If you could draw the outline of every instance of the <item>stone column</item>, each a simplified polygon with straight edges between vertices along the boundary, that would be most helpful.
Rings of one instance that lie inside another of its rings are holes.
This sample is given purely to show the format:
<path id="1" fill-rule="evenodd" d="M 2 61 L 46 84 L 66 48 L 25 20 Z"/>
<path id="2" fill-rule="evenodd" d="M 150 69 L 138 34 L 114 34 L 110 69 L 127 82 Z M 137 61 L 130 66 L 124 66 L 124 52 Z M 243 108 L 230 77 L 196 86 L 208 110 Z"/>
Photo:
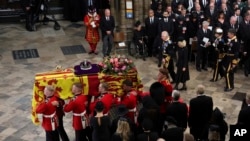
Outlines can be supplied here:
<path id="1" fill-rule="evenodd" d="M 132 39 L 132 34 L 131 36 L 133 25 L 134 19 L 127 19 L 125 13 L 126 15 L 126 2 L 125 0 L 121 0 L 120 3 L 120 24 L 119 28 L 120 26 L 119 30 L 125 33 L 126 40 L 129 41 Z M 135 4 L 134 3 L 133 8 L 135 8 Z M 134 12 L 134 16 L 135 18 L 135 14 Z"/>

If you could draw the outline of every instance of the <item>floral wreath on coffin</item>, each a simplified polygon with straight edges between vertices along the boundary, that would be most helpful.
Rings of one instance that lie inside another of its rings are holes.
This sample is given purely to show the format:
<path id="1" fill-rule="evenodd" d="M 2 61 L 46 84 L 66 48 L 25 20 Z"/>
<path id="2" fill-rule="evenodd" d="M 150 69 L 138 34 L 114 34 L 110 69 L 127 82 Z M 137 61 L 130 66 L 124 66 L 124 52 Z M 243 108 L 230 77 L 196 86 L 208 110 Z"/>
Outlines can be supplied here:
<path id="1" fill-rule="evenodd" d="M 100 68 L 102 73 L 114 75 L 122 75 L 126 74 L 130 71 L 136 71 L 136 69 L 133 61 L 125 56 L 126 55 L 115 55 L 113 56 L 104 58 L 104 60 L 100 63 L 99 64 Z"/>

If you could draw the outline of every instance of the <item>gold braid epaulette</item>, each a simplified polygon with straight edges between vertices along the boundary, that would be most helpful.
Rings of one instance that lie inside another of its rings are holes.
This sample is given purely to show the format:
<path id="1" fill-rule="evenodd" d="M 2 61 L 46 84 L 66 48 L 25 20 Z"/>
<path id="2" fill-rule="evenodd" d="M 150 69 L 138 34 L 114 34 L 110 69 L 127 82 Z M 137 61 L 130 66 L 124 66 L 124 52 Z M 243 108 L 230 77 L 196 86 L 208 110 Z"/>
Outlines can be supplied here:
<path id="1" fill-rule="evenodd" d="M 233 59 L 232 62 L 233 65 L 237 65 L 240 61 L 240 58 L 236 59 Z"/>

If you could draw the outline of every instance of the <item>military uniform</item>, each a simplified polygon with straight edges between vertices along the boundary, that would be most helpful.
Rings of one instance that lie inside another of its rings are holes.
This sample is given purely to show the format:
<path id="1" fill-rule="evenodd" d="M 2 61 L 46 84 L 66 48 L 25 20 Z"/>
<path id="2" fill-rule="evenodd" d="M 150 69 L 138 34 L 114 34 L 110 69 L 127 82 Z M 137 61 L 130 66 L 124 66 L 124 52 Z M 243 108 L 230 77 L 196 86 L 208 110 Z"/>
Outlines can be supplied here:
<path id="1" fill-rule="evenodd" d="M 161 105 L 160 106 L 160 113 L 164 114 L 166 113 L 166 109 L 167 105 L 171 103 L 173 101 L 172 94 L 173 88 L 170 82 L 168 81 L 170 80 L 163 80 L 159 82 L 164 86 L 165 90 L 165 99 L 163 104 Z"/>
<path id="2" fill-rule="evenodd" d="M 226 82 L 226 86 L 224 90 L 227 91 L 232 91 L 230 90 L 234 89 L 234 69 L 233 65 L 237 65 L 238 61 L 238 57 L 240 45 L 235 35 L 232 39 L 229 39 L 229 43 L 228 41 L 226 49 L 226 54 L 223 60 L 223 65 L 225 69 L 225 76 Z"/>
<path id="3" fill-rule="evenodd" d="M 75 130 L 76 141 L 87 141 L 85 128 L 88 126 L 89 122 L 88 123 L 88 118 L 86 112 L 86 107 L 88 99 L 86 95 L 80 94 L 76 95 L 75 94 L 75 98 L 71 100 L 68 104 L 65 105 L 64 110 L 66 112 L 68 112 L 72 111 L 73 113 L 73 127 Z"/>
<path id="4" fill-rule="evenodd" d="M 224 58 L 225 52 L 225 40 L 221 37 L 217 37 L 219 38 L 216 38 L 213 45 L 214 45 L 215 49 L 215 63 L 214 67 L 213 78 L 209 81 L 214 82 L 218 80 L 219 73 L 222 79 L 223 75 L 224 77 L 224 72 L 222 64 L 222 59 Z"/>
<path id="5" fill-rule="evenodd" d="M 59 141 L 59 135 L 57 130 L 58 126 L 58 118 L 56 114 L 56 107 L 53 105 L 52 104 L 53 101 L 57 101 L 57 98 L 55 96 L 51 96 L 46 98 L 45 102 L 39 104 L 36 110 L 37 113 L 43 114 L 43 118 L 42 125 L 46 133 L 46 141 Z"/>
<path id="6" fill-rule="evenodd" d="M 121 97 L 121 104 L 125 105 L 128 110 L 129 110 L 127 115 L 130 119 L 132 121 L 135 123 L 137 123 L 137 114 L 136 116 L 137 108 L 136 110 L 137 102 L 137 98 L 136 94 L 137 95 L 136 91 L 133 90 L 131 91 L 125 95 Z"/>
<path id="7" fill-rule="evenodd" d="M 99 28 L 100 16 L 93 10 L 94 11 L 90 11 L 85 17 L 84 15 L 84 23 L 86 27 L 86 31 L 85 38 L 88 43 L 89 43 L 90 47 L 90 53 L 96 53 L 95 50 L 96 52 L 97 43 L 98 43 L 100 39 L 99 32 Z"/>
<path id="8" fill-rule="evenodd" d="M 166 41 L 162 41 L 162 45 L 159 46 L 159 55 L 158 60 L 159 58 L 158 67 L 160 67 L 161 66 L 163 59 L 167 57 L 168 56 L 170 57 L 169 60 L 164 60 L 168 62 L 168 66 L 166 66 L 168 70 L 173 81 L 174 83 L 176 75 L 174 71 L 174 64 L 173 59 L 175 56 L 175 49 L 173 45 L 171 40 L 169 39 Z"/>
<path id="9" fill-rule="evenodd" d="M 117 103 L 113 94 L 105 93 L 102 94 L 96 99 L 92 102 L 91 102 L 89 107 L 90 113 L 93 115 L 94 114 L 95 106 L 98 101 L 102 101 L 104 105 L 104 109 L 103 114 L 108 114 L 108 113 L 112 106 L 113 105 Z"/>

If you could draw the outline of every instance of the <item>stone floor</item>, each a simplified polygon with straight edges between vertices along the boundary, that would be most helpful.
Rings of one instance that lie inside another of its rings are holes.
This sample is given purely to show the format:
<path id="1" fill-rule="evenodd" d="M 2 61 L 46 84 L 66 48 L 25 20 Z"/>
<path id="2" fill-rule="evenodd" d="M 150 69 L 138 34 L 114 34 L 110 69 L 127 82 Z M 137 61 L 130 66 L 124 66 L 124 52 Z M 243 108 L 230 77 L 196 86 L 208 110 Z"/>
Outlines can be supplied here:
<path id="1" fill-rule="evenodd" d="M 58 65 L 60 65 L 64 68 L 71 67 L 77 64 L 84 59 L 88 59 L 94 62 L 100 62 L 102 59 L 102 55 L 88 55 L 87 53 L 83 53 L 74 55 L 64 55 L 60 48 L 62 46 L 83 45 L 88 53 L 89 48 L 84 38 L 84 27 L 81 22 L 75 24 L 65 21 L 60 21 L 62 29 L 54 32 L 52 23 L 46 26 L 42 25 L 38 25 L 38 31 L 34 32 L 28 32 L 24 29 L 22 24 L 0 24 L 0 74 L 1 78 L 0 81 L 0 141 L 39 141 L 45 140 L 45 133 L 41 127 L 33 125 L 31 118 L 31 102 L 34 77 L 36 73 L 53 70 Z M 249 86 L 250 82 L 248 78 L 243 75 L 242 70 L 239 70 L 235 75 L 235 88 L 233 91 L 224 93 L 223 88 L 225 84 L 224 79 L 213 83 L 209 81 L 212 76 L 212 71 L 207 71 L 197 72 L 194 68 L 194 64 L 190 62 L 190 72 L 191 80 L 187 82 L 188 90 L 182 93 L 182 96 L 187 104 L 191 98 L 195 97 L 195 87 L 199 84 L 204 84 L 206 87 L 206 94 L 213 97 L 214 102 L 214 106 L 218 107 L 225 113 L 228 124 L 235 124 L 241 105 L 241 101 L 232 99 L 236 92 L 246 93 L 250 92 Z M 155 58 L 149 58 L 145 61 L 133 58 L 137 67 L 146 91 L 149 87 L 156 79 L 158 69 Z M 12 54 L 12 50 L 22 50 L 24 49 L 37 49 L 40 57 L 37 58 L 14 60 Z M 71 123 L 71 115 L 67 115 L 65 118 L 65 128 L 71 140 L 73 141 L 74 137 L 74 132 Z M 101 42 L 98 45 L 98 50 L 101 50 Z"/>

